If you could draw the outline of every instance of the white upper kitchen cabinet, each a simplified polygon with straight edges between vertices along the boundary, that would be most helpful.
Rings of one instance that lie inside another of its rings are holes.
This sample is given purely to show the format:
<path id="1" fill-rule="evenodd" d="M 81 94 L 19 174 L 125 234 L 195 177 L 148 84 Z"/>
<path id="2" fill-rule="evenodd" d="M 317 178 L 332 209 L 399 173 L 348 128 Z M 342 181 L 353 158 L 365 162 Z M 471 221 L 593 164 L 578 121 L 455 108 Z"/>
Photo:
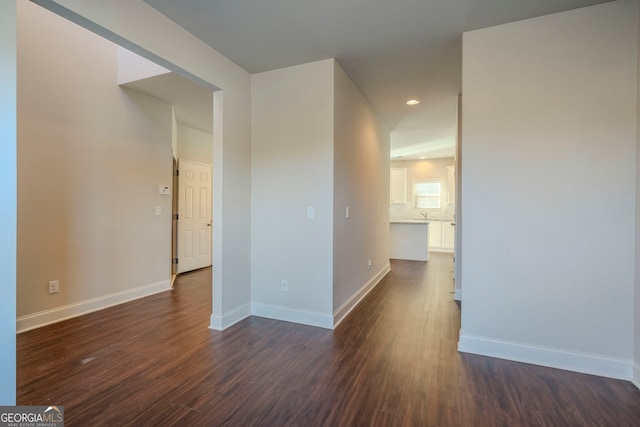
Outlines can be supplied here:
<path id="1" fill-rule="evenodd" d="M 448 199 L 448 203 L 453 204 L 455 203 L 455 166 L 451 165 L 453 166 L 447 166 L 447 179 Z"/>
<path id="2" fill-rule="evenodd" d="M 390 204 L 406 204 L 406 186 L 407 168 L 390 168 Z"/>

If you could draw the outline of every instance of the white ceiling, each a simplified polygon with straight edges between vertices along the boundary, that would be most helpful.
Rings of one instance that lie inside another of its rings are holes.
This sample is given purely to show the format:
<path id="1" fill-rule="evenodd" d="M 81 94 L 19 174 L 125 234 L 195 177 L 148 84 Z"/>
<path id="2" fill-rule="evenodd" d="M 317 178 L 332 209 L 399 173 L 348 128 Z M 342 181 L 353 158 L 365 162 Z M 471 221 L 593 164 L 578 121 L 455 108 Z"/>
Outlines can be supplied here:
<path id="1" fill-rule="evenodd" d="M 213 96 L 211 91 L 175 73 L 169 72 L 159 75 L 127 83 L 121 86 L 151 95 L 163 101 L 173 105 L 176 121 L 180 124 L 209 133 L 213 133 Z"/>
<path id="2" fill-rule="evenodd" d="M 462 32 L 605 2 L 609 0 L 268 0 L 144 0 L 149 4 L 251 73 L 255 73 L 328 58 L 335 58 L 386 123 L 392 135 L 392 158 L 444 157 L 453 155 L 457 110 L 457 97 L 461 90 L 461 38 Z M 412 98 L 420 99 L 421 103 L 413 107 L 405 106 L 405 101 Z"/>

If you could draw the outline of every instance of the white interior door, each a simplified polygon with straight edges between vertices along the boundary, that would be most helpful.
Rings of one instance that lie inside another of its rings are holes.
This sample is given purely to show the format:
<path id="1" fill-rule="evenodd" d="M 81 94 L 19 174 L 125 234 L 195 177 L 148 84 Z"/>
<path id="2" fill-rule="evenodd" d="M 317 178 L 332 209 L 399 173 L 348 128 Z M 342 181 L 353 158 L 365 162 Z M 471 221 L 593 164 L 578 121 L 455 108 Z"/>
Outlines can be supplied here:
<path id="1" fill-rule="evenodd" d="M 178 204 L 178 272 L 181 273 L 210 266 L 212 262 L 211 246 L 212 232 L 211 201 L 212 175 L 212 166 L 180 159 L 178 177 L 179 185 Z"/>

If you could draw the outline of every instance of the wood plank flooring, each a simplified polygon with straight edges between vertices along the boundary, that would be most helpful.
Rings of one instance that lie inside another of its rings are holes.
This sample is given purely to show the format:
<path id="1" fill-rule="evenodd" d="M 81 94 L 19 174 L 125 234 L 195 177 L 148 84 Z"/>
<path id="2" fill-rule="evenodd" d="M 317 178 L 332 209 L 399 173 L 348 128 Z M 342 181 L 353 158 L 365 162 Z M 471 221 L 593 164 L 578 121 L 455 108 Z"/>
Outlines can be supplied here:
<path id="1" fill-rule="evenodd" d="M 456 352 L 460 309 L 452 299 L 451 255 L 434 253 L 430 262 L 393 261 L 392 271 L 335 331 L 252 317 L 221 333 L 207 329 L 211 307 L 210 269 L 180 275 L 174 290 L 18 335 L 18 405 L 65 405 L 66 426 L 510 426 L 640 426 L 640 392 L 631 383 Z"/>

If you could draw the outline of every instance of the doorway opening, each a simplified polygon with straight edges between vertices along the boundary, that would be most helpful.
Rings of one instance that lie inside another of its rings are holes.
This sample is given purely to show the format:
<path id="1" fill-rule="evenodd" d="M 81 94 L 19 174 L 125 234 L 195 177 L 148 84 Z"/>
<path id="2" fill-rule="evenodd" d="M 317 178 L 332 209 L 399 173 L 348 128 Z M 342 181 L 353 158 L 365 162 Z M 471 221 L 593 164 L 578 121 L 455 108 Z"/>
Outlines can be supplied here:
<path id="1" fill-rule="evenodd" d="M 450 118 L 451 126 L 447 128 L 446 138 L 427 140 L 419 144 L 410 144 L 407 135 L 391 133 L 390 189 L 390 205 L 389 209 L 391 253 L 391 258 L 428 261 L 430 252 L 442 252 L 450 254 L 453 260 L 453 267 L 450 273 L 452 281 L 452 293 L 455 300 L 460 301 L 461 297 L 461 176 L 461 95 L 449 100 Z"/>
<path id="2" fill-rule="evenodd" d="M 177 257 L 174 263 L 176 267 L 176 275 L 211 266 L 212 262 L 212 215 L 211 210 L 212 204 L 211 200 L 212 188 L 212 165 L 188 160 L 180 159 L 177 177 L 178 184 L 175 188 L 178 194 L 177 221 L 175 221 L 177 231 L 174 245 L 177 250 Z"/>
<path id="3" fill-rule="evenodd" d="M 20 152 L 18 168 L 19 215 L 18 240 L 17 332 L 21 332 L 124 302 L 170 289 L 172 277 L 173 239 L 173 167 L 176 127 L 192 125 L 182 112 L 188 106 L 179 97 L 197 90 L 209 104 L 209 110 L 201 112 L 213 126 L 213 91 L 141 57 L 126 78 L 114 72 L 134 54 L 32 2 L 18 2 L 18 95 L 19 99 L 18 148 Z M 42 292 L 48 281 L 58 284 L 56 292 Z M 213 152 L 213 136 L 211 131 L 207 143 Z M 181 79 L 179 89 L 169 89 Z"/>

